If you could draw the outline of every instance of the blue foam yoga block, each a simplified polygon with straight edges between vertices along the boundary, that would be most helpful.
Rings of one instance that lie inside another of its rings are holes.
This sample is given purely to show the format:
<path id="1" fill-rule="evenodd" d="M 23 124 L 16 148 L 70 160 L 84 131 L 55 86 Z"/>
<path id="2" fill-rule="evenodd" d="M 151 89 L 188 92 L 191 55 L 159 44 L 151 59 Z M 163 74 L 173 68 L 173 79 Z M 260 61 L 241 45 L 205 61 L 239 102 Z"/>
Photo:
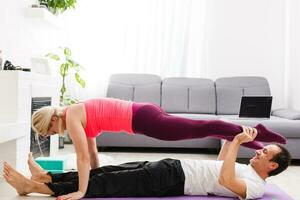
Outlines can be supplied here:
<path id="1" fill-rule="evenodd" d="M 34 160 L 45 170 L 52 173 L 63 173 L 64 171 L 64 159 L 60 158 L 46 157 L 39 157 Z"/>

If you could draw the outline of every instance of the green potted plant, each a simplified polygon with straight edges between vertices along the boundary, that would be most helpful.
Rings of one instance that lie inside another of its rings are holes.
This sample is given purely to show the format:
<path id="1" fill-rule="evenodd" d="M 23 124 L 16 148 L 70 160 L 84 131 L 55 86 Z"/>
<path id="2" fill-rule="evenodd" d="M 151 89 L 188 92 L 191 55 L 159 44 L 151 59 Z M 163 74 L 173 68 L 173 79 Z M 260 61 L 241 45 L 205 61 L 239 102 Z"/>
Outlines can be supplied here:
<path id="1" fill-rule="evenodd" d="M 49 10 L 51 12 L 55 15 L 56 15 L 65 11 L 68 9 L 72 8 L 74 9 L 76 5 L 77 1 L 78 0 L 39 0 L 40 5 L 45 5 Z"/>
<path id="2" fill-rule="evenodd" d="M 74 61 L 72 57 L 72 55 L 71 50 L 67 47 L 61 48 L 60 46 L 60 49 L 64 58 L 62 60 L 58 54 L 50 53 L 49 53 L 45 56 L 55 61 L 61 61 L 59 65 L 59 71 L 62 79 L 62 83 L 60 91 L 60 105 L 63 106 L 70 105 L 74 103 L 78 102 L 78 100 L 73 98 L 68 94 L 66 86 L 66 80 L 67 76 L 73 72 L 74 76 L 74 78 L 79 85 L 83 88 L 85 87 L 85 82 L 81 77 L 80 73 L 83 68 L 81 65 Z"/>
<path id="3" fill-rule="evenodd" d="M 73 104 L 78 102 L 78 100 L 74 98 L 71 97 L 68 93 L 66 86 L 66 80 L 67 76 L 71 74 L 74 75 L 74 78 L 79 85 L 83 88 L 85 87 L 85 82 L 81 77 L 80 73 L 83 68 L 81 65 L 73 60 L 71 50 L 67 47 L 63 47 L 65 48 L 59 47 L 62 57 L 57 54 L 51 53 L 49 53 L 45 56 L 57 62 L 59 62 L 59 74 L 61 75 L 62 81 L 61 87 L 60 90 L 60 106 L 65 106 Z M 68 135 L 66 133 L 64 139 L 65 143 L 71 143 L 71 141 Z M 63 145 L 60 145 L 60 148 L 63 148 Z M 60 138 L 60 140 L 62 139 L 64 138 Z"/>

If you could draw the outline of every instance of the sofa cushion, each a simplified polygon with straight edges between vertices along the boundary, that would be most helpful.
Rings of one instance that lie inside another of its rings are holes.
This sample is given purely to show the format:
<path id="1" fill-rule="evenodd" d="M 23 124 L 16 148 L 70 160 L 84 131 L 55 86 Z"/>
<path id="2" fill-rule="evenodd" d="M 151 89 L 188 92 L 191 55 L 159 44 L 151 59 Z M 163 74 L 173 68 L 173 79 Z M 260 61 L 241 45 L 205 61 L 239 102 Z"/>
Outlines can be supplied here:
<path id="1" fill-rule="evenodd" d="M 274 131 L 279 133 L 288 138 L 299 138 L 300 136 L 300 132 L 299 134 L 300 128 L 300 120 L 291 120 L 280 118 L 278 119 L 280 120 L 268 120 L 262 123 L 264 125 Z"/>
<path id="2" fill-rule="evenodd" d="M 150 84 L 148 85 L 135 85 L 134 88 L 134 94 L 133 101 L 136 102 L 150 102 L 160 106 L 160 100 L 161 96 L 160 92 L 161 88 L 160 84 Z"/>
<path id="3" fill-rule="evenodd" d="M 244 87 L 243 90 L 243 95 L 248 96 L 267 96 L 265 95 L 269 96 L 270 94 L 270 88 L 268 86 L 264 86 L 260 87 L 254 86 L 256 87 Z"/>
<path id="4" fill-rule="evenodd" d="M 241 98 L 243 96 L 271 96 L 270 88 L 268 82 L 265 78 L 261 77 L 244 77 L 232 77 L 220 78 L 215 81 L 216 88 L 217 104 L 217 114 L 238 114 L 240 106 Z"/>
<path id="5" fill-rule="evenodd" d="M 127 85 L 116 83 L 109 83 L 107 91 L 107 97 L 111 97 L 126 100 L 133 100 L 133 94 L 134 90 L 132 85 Z"/>
<path id="6" fill-rule="evenodd" d="M 162 108 L 166 111 L 172 113 L 180 112 L 187 113 L 209 113 L 214 114 L 216 110 L 216 106 L 215 89 L 213 81 L 209 79 L 197 78 L 164 78 L 162 84 Z"/>
<path id="7" fill-rule="evenodd" d="M 174 113 L 170 114 L 172 115 L 185 118 L 196 120 L 215 120 L 220 119 L 220 117 L 214 114 L 201 114 L 185 113 Z"/>
<path id="8" fill-rule="evenodd" d="M 108 85 L 107 93 L 107 97 L 111 97 L 116 98 L 138 102 L 149 102 L 154 103 L 160 106 L 161 92 L 161 79 L 159 76 L 150 74 L 115 74 L 110 77 Z"/>
<path id="9" fill-rule="evenodd" d="M 209 87 L 202 86 L 200 87 L 190 87 L 189 92 L 189 112 L 192 113 L 208 113 L 215 114 L 216 112 L 216 100 L 215 89 L 213 88 L 212 90 L 212 86 L 214 85 L 209 85 Z"/>
<path id="10" fill-rule="evenodd" d="M 243 90 L 240 88 L 219 87 L 218 87 L 216 90 L 217 90 L 217 113 L 220 114 L 237 114 L 239 113 L 240 105 L 241 98 L 243 94 Z"/>
<path id="11" fill-rule="evenodd" d="M 287 119 L 294 120 L 300 120 L 300 111 L 293 110 L 289 109 L 276 109 L 278 110 L 274 110 L 272 113 L 272 115 Z M 299 134 L 300 136 L 300 133 Z"/>
<path id="12" fill-rule="evenodd" d="M 272 130 L 279 133 L 287 138 L 299 138 L 300 136 L 300 132 L 299 134 L 300 128 L 300 120 L 292 120 L 281 118 L 282 117 L 271 116 L 270 119 L 259 119 L 255 118 L 243 119 L 239 119 L 238 115 L 218 115 L 220 119 L 226 121 L 237 124 L 241 125 L 254 127 L 255 126 L 260 123 Z"/>
<path id="13" fill-rule="evenodd" d="M 167 112 L 181 112 L 185 113 L 188 112 L 188 89 L 184 88 L 186 87 L 170 85 L 166 84 L 167 85 L 162 85 L 162 108 Z"/>
<path id="14" fill-rule="evenodd" d="M 171 148 L 197 148 L 197 149 L 201 148 L 220 149 L 220 140 L 218 139 L 208 137 L 206 138 L 195 139 L 191 139 L 175 141 L 165 141 L 149 137 L 141 134 L 137 134 L 131 135 L 124 133 L 113 134 L 106 132 L 104 132 L 97 137 L 97 146 L 100 147 L 137 147 L 148 148 L 146 147 L 155 148 L 159 148 L 160 150 L 164 148 L 170 149 Z"/>

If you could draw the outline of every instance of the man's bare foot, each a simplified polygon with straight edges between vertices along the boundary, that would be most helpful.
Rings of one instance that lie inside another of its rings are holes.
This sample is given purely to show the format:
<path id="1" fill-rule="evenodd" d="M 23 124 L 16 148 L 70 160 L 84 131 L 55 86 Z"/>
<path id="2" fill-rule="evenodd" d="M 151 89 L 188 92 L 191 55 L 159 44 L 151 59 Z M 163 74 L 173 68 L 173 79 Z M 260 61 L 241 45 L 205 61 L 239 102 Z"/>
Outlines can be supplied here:
<path id="1" fill-rule="evenodd" d="M 28 155 L 28 162 L 27 160 L 29 168 L 32 175 L 44 173 L 46 173 L 46 171 L 45 170 L 41 168 L 41 166 L 37 164 L 35 160 L 34 160 L 31 151 Z"/>
<path id="2" fill-rule="evenodd" d="M 33 181 L 35 181 L 41 183 L 48 183 L 52 182 L 52 178 L 46 173 L 41 174 L 43 173 L 39 174 L 32 175 L 30 179 Z"/>
<path id="3" fill-rule="evenodd" d="M 21 195 L 25 195 L 31 192 L 33 187 L 34 187 L 33 182 L 29 179 L 25 177 L 14 169 L 8 163 L 4 162 L 3 172 L 3 176 L 8 183 L 17 190 L 18 194 Z"/>
<path id="4" fill-rule="evenodd" d="M 28 155 L 28 164 L 32 177 L 31 175 L 31 180 L 43 183 L 51 182 L 51 178 L 44 169 L 42 169 L 40 165 L 37 164 L 35 160 L 34 160 L 31 151 Z"/>

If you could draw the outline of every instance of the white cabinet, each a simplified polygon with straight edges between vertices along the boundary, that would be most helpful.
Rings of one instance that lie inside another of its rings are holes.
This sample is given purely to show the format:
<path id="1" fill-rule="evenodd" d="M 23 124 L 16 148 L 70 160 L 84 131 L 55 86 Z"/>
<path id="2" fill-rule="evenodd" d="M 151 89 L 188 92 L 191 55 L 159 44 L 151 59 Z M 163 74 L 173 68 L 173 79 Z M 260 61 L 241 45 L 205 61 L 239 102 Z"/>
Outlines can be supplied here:
<path id="1" fill-rule="evenodd" d="M 0 71 L 0 162 L 5 160 L 9 162 L 19 170 L 24 172 L 28 172 L 26 163 L 27 155 L 30 151 L 31 118 L 31 102 L 33 97 L 51 97 L 51 105 L 59 105 L 59 83 L 58 79 L 51 76 L 36 74 L 30 72 L 14 71 Z M 51 136 L 50 155 L 55 155 L 58 149 L 58 136 Z"/>

